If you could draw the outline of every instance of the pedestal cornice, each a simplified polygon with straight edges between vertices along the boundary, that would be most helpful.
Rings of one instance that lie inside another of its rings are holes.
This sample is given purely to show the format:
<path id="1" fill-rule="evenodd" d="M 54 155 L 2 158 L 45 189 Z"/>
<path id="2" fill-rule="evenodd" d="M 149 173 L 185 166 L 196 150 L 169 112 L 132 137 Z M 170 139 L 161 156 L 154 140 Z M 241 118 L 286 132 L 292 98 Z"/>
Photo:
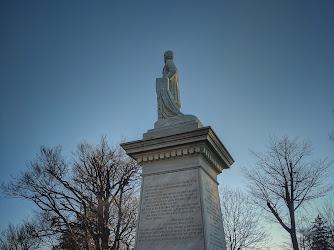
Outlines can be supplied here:
<path id="1" fill-rule="evenodd" d="M 209 162 L 213 169 L 214 169 L 219 173 L 224 169 L 228 168 L 233 164 L 234 160 L 217 136 L 211 127 L 209 126 L 190 131 L 156 138 L 134 141 L 121 144 L 121 145 L 128 155 L 135 159 L 140 164 L 144 164 L 148 162 L 166 160 L 177 157 L 183 157 L 196 154 L 203 155 Z"/>

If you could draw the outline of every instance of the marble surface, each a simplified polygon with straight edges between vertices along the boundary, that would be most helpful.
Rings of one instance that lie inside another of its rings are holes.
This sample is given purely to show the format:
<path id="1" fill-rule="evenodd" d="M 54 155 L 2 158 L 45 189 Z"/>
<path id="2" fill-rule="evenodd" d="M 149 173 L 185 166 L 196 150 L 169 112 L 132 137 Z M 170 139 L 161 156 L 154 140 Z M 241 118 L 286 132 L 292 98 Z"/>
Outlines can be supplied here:
<path id="1" fill-rule="evenodd" d="M 205 249 L 204 232 L 201 208 L 200 186 L 198 169 L 183 170 L 184 171 L 144 176 L 142 184 L 142 192 L 136 245 L 136 249 L 167 249 L 173 249 L 177 250 L 186 249 Z"/>
<path id="2" fill-rule="evenodd" d="M 174 58 L 174 53 L 169 50 L 164 53 L 164 60 L 165 64 L 162 72 L 163 78 L 165 78 L 169 80 L 169 86 L 168 90 L 169 90 L 177 107 L 180 109 L 181 108 L 181 104 L 179 88 L 179 75 L 178 70 L 173 60 Z"/>
<path id="3" fill-rule="evenodd" d="M 137 226 L 136 245 L 135 250 L 156 250 L 160 249 L 171 250 L 199 249 L 214 250 L 225 250 L 226 248 L 219 200 L 217 175 L 230 166 L 234 161 L 222 143 L 210 127 L 201 127 L 186 132 L 150 138 L 121 144 L 128 154 L 142 166 L 142 183 L 140 201 L 139 218 Z"/>
<path id="4" fill-rule="evenodd" d="M 137 250 L 226 250 L 226 244 L 222 221 L 217 179 L 217 175 L 232 165 L 234 160 L 211 127 L 204 127 L 197 117 L 190 115 L 185 115 L 179 110 L 181 106 L 179 91 L 178 72 L 173 60 L 174 54 L 171 50 L 164 53 L 165 65 L 163 71 L 163 78 L 156 78 L 156 87 L 158 110 L 158 121 L 154 123 L 154 128 L 143 134 L 143 139 L 121 144 L 126 153 L 137 161 L 142 167 L 142 180 L 135 248 Z"/>
<path id="5" fill-rule="evenodd" d="M 156 81 L 156 87 L 158 111 L 158 120 L 162 120 L 171 117 L 184 115 L 180 112 L 179 108 L 175 102 L 171 93 L 169 89 L 170 89 L 170 83 L 168 78 L 157 78 Z"/>

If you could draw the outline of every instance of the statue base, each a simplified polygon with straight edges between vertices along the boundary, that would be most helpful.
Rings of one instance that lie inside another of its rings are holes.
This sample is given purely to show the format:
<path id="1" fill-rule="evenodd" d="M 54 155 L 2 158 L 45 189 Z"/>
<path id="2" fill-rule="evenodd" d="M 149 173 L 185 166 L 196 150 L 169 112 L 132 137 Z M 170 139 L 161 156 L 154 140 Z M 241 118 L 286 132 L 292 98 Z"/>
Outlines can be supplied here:
<path id="1" fill-rule="evenodd" d="M 179 115 L 181 116 L 176 116 L 159 120 L 154 124 L 154 129 L 148 130 L 148 132 L 143 134 L 143 138 L 144 140 L 164 136 L 190 131 L 203 127 L 202 123 L 199 120 L 196 116 L 190 115 Z"/>
<path id="2" fill-rule="evenodd" d="M 234 161 L 211 127 L 205 127 L 193 116 L 185 116 L 183 121 L 190 119 L 186 122 L 182 122 L 176 118 L 163 122 L 158 121 L 154 129 L 143 135 L 145 139 L 121 144 L 127 154 L 136 160 L 142 167 L 142 180 L 139 211 L 136 235 L 136 241 L 135 250 L 183 250 L 187 249 L 198 250 L 226 250 L 226 245 L 222 221 L 218 188 L 217 175 L 229 167 Z M 181 127 L 185 127 L 185 131 L 181 131 Z M 162 126 L 168 124 L 173 125 Z"/>

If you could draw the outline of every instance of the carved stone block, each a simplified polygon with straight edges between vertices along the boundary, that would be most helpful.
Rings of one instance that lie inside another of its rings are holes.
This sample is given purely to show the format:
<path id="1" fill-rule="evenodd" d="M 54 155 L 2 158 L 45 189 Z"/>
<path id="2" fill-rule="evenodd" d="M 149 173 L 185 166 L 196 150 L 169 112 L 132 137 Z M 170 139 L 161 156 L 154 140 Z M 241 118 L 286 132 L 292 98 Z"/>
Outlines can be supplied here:
<path id="1" fill-rule="evenodd" d="M 139 215 L 137 227 L 136 243 L 135 250 L 183 250 L 188 249 L 225 250 L 226 246 L 221 214 L 218 188 L 217 175 L 229 167 L 234 161 L 211 127 L 201 127 L 182 132 L 160 136 L 148 137 L 146 139 L 125 143 L 121 145 L 129 155 L 138 161 L 142 167 L 142 180 Z"/>

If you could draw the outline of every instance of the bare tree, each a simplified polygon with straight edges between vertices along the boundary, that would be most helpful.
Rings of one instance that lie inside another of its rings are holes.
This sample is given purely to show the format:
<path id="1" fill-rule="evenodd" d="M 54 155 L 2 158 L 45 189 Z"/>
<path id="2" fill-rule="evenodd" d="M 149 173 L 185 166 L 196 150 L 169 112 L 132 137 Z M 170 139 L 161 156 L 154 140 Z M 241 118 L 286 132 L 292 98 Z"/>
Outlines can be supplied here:
<path id="1" fill-rule="evenodd" d="M 71 162 L 67 163 L 62 155 L 60 147 L 52 148 L 42 147 L 40 152 L 36 159 L 28 164 L 28 170 L 6 186 L 2 185 L 2 189 L 9 197 L 22 197 L 33 201 L 40 208 L 41 216 L 49 226 L 43 235 L 58 235 L 62 249 L 121 249 L 122 240 L 131 238 L 128 234 L 134 234 L 133 227 L 137 216 L 133 211 L 137 209 L 137 202 L 132 202 L 133 210 L 129 209 L 126 199 L 136 201 L 136 191 L 139 175 L 139 167 L 134 160 L 130 159 L 120 148 L 110 148 L 104 136 L 96 147 L 86 143 L 80 143 Z M 127 219 L 132 220 L 126 226 L 123 222 Z M 117 222 L 110 224 L 111 218 Z M 131 242 L 126 242 L 131 245 Z"/>
<path id="2" fill-rule="evenodd" d="M 123 194 L 123 197 L 118 197 L 118 201 L 117 205 L 112 207 L 112 214 L 117 214 L 117 216 L 110 217 L 109 222 L 112 234 L 116 236 L 111 248 L 112 249 L 132 249 L 134 244 L 135 238 L 135 234 L 139 202 L 136 195 L 131 193 L 127 194 Z"/>
<path id="3" fill-rule="evenodd" d="M 266 230 L 261 223 L 259 215 L 256 208 L 250 202 L 249 197 L 239 190 L 230 188 L 224 185 L 220 190 L 220 195 L 222 212 L 222 216 L 227 246 L 228 250 L 249 249 L 263 249 L 268 243 L 269 238 Z"/>
<path id="4" fill-rule="evenodd" d="M 9 224 L 9 226 L 1 232 L 0 241 L 0 249 L 5 250 L 32 250 L 37 249 L 40 245 L 41 239 L 38 235 L 38 231 L 37 227 L 34 223 L 28 222 L 24 222 L 23 224 L 18 226 L 14 226 L 13 224 Z"/>
<path id="5" fill-rule="evenodd" d="M 293 248 L 295 250 L 299 249 L 296 232 L 296 210 L 302 206 L 306 202 L 322 196 L 332 188 L 326 183 L 327 171 L 331 163 L 326 160 L 322 160 L 312 161 L 308 159 L 312 152 L 310 142 L 306 141 L 301 142 L 296 138 L 291 140 L 286 136 L 281 139 L 275 137 L 271 137 L 267 152 L 264 154 L 252 152 L 257 161 L 256 167 L 244 171 L 249 181 L 248 187 L 257 204 L 270 213 L 275 219 L 290 235 Z"/>

